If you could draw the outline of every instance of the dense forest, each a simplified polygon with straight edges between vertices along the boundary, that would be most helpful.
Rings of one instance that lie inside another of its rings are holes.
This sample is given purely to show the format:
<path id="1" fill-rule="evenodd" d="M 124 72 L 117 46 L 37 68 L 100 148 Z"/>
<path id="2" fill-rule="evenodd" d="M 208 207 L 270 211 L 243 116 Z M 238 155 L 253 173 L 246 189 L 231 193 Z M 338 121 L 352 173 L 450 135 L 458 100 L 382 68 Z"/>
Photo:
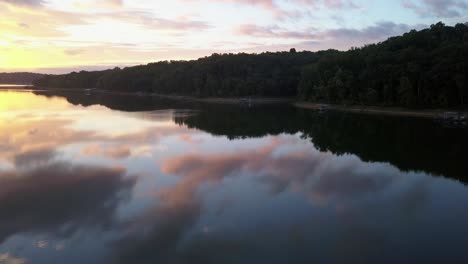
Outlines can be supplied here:
<path id="1" fill-rule="evenodd" d="M 429 28 L 419 31 L 414 30 L 401 36 L 390 38 L 383 42 L 345 51 L 330 50 L 315 52 L 296 52 L 295 48 L 287 52 L 252 54 L 218 54 L 191 61 L 168 61 L 153 63 L 146 65 L 94 72 L 75 72 L 65 75 L 47 76 L 34 82 L 36 86 L 46 88 L 96 88 L 104 90 L 199 96 L 295 96 L 306 101 L 346 104 L 418 107 L 447 107 L 468 105 L 468 24 L 458 24 L 452 27 L 439 22 Z"/>
<path id="2" fill-rule="evenodd" d="M 48 76 L 35 82 L 35 86 L 55 88 L 95 88 L 107 90 L 130 92 L 154 92 L 162 94 L 172 94 L 198 96 L 296 96 L 301 73 L 304 66 L 317 61 L 321 53 L 305 52 L 297 52 L 293 49 L 289 52 L 268 53 L 256 54 L 218 54 L 192 61 L 165 61 L 139 66 L 95 72 L 74 72 L 66 75 Z"/>
<path id="3" fill-rule="evenodd" d="M 318 62 L 304 67 L 298 93 L 303 100 L 345 104 L 381 105 L 415 107 L 441 107 L 465 105 L 468 103 L 468 24 L 458 24 L 454 27 L 446 26 L 441 22 L 421 31 L 414 30 L 399 37 L 393 37 L 384 42 L 350 50 L 345 52 L 339 52 L 328 54 L 320 58 Z"/>
<path id="4" fill-rule="evenodd" d="M 39 79 L 45 75 L 35 73 L 23 72 L 17 72 L 15 73 L 0 73 L 0 84 L 32 84 L 35 80 Z"/>

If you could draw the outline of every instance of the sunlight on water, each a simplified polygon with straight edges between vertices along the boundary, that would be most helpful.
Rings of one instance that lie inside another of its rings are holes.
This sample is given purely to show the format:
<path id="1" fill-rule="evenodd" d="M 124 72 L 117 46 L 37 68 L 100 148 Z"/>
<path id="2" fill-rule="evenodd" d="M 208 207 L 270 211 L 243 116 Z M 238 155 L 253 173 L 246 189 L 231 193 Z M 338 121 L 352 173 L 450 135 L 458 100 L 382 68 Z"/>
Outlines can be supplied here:
<path id="1" fill-rule="evenodd" d="M 455 157 L 450 164 L 427 164 L 411 157 L 400 160 L 404 152 L 394 151 L 396 155 L 381 156 L 381 152 L 391 153 L 399 147 L 378 139 L 378 127 L 386 127 L 386 122 L 379 119 L 365 119 L 374 137 L 365 136 L 372 146 L 367 146 L 351 129 L 326 131 L 336 126 L 343 127 L 359 124 L 357 117 L 348 123 L 343 116 L 322 116 L 286 109 L 279 114 L 261 110 L 230 109 L 214 111 L 206 108 L 168 106 L 163 102 L 106 95 L 102 98 L 85 96 L 76 102 L 78 94 L 52 96 L 48 93 L 14 92 L 0 92 L 0 263 L 313 263 L 356 263 L 367 262 L 390 263 L 415 260 L 439 261 L 460 259 L 468 242 L 468 190 L 460 180 L 467 167 Z M 425 145 L 422 137 L 405 146 L 410 156 L 427 155 L 426 160 L 441 159 L 441 155 L 414 146 Z M 433 124 L 392 120 L 390 126 L 417 131 Z M 440 152 L 457 155 L 455 148 L 436 145 Z M 440 129 L 438 133 L 449 133 L 455 141 L 459 131 Z M 129 108 L 145 108 L 140 111 L 122 111 Z M 278 127 L 279 119 L 289 122 Z M 448 138 L 444 146 L 453 146 Z M 135 106 L 128 104 L 136 99 Z"/>

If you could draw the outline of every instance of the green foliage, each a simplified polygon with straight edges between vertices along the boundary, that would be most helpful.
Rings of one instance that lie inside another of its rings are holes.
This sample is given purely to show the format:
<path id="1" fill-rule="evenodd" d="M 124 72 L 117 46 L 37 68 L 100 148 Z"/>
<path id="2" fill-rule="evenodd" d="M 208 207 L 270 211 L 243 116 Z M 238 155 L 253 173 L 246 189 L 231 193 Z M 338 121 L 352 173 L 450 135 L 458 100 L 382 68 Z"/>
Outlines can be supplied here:
<path id="1" fill-rule="evenodd" d="M 35 86 L 54 88 L 95 88 L 107 90 L 129 92 L 152 92 L 162 94 L 170 94 L 213 97 L 220 96 L 226 97 L 233 96 L 295 96 L 297 87 L 300 80 L 302 67 L 316 61 L 318 57 L 317 53 L 307 52 L 296 52 L 287 52 L 252 54 L 218 54 L 192 61 L 166 61 L 140 66 L 96 72 L 87 72 L 73 73 L 65 75 L 49 76 L 35 82 Z"/>
<path id="2" fill-rule="evenodd" d="M 454 27 L 446 26 L 442 23 L 438 23 L 425 30 L 419 31 L 414 30 L 399 37 L 394 37 L 375 45 L 369 45 L 362 48 L 355 48 L 345 52 L 337 52 L 321 56 L 317 62 L 304 68 L 298 91 L 300 98 L 312 101 L 324 101 L 329 103 L 375 105 L 414 107 L 444 107 L 465 105 L 468 101 L 468 85 L 466 81 L 468 77 L 468 26 L 464 24 L 458 24 Z"/>
<path id="3" fill-rule="evenodd" d="M 351 49 L 343 52 L 334 50 L 314 52 L 297 52 L 294 48 L 287 52 L 252 54 L 218 54 L 191 61 L 164 61 L 146 65 L 93 72 L 83 72 L 44 77 L 34 82 L 36 86 L 47 88 L 95 88 L 113 91 L 134 92 L 150 92 L 162 94 L 186 95 L 204 97 L 257 96 L 297 96 L 302 100 L 340 104 L 382 105 L 389 106 L 420 107 L 448 107 L 464 105 L 468 102 L 468 26 L 460 23 L 453 27 L 438 23 L 429 28 L 419 31 L 414 30 L 399 37 L 393 37 L 381 43 Z"/>
<path id="4" fill-rule="evenodd" d="M 76 89 L 95 88 L 97 84 L 100 77 L 104 74 L 110 71 L 98 71 L 94 72 L 82 71 L 80 72 L 73 72 L 69 74 L 61 75 L 47 75 L 42 78 L 35 81 L 33 83 L 35 86 L 45 88 L 60 88 L 69 89 L 73 88 Z"/>

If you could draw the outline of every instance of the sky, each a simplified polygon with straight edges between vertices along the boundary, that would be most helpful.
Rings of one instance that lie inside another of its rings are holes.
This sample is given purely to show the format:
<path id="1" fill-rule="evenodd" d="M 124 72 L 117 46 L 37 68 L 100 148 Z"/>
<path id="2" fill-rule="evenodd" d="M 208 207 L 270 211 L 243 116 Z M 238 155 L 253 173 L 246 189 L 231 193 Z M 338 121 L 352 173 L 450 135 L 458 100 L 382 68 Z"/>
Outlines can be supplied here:
<path id="1" fill-rule="evenodd" d="M 93 70 L 141 64 L 164 60 L 185 60 L 208 56 L 214 53 L 233 53 L 244 52 L 253 53 L 288 50 L 292 48 L 315 51 L 332 48 L 343 50 L 381 41 L 391 36 L 399 35 L 412 29 L 421 29 L 440 21 L 450 25 L 468 22 L 468 0 L 169 0 L 80 0 L 0 0 L 0 72 L 29 71 L 48 73 L 62 73 L 77 70 Z"/>

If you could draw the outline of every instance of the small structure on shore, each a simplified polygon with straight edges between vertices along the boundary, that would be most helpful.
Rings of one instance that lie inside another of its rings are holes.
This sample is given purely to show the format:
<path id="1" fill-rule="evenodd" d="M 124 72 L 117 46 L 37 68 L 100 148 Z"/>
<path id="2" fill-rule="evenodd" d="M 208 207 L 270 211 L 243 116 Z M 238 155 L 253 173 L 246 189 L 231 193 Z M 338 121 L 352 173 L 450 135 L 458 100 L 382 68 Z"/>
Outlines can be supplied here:
<path id="1" fill-rule="evenodd" d="M 438 116 L 436 120 L 444 125 L 452 127 L 468 127 L 468 113 L 466 112 L 445 112 Z"/>
<path id="2" fill-rule="evenodd" d="M 323 113 L 327 112 L 330 108 L 330 106 L 326 104 L 322 104 L 318 105 L 317 110 L 320 112 L 318 113 Z"/>
<path id="3" fill-rule="evenodd" d="M 240 98 L 239 103 L 242 105 L 250 107 L 252 106 L 252 98 L 250 97 L 246 98 Z"/>
<path id="4" fill-rule="evenodd" d="M 94 89 L 95 90 L 94 88 L 87 88 L 89 89 L 84 89 L 85 93 L 85 95 L 91 95 Z"/>

